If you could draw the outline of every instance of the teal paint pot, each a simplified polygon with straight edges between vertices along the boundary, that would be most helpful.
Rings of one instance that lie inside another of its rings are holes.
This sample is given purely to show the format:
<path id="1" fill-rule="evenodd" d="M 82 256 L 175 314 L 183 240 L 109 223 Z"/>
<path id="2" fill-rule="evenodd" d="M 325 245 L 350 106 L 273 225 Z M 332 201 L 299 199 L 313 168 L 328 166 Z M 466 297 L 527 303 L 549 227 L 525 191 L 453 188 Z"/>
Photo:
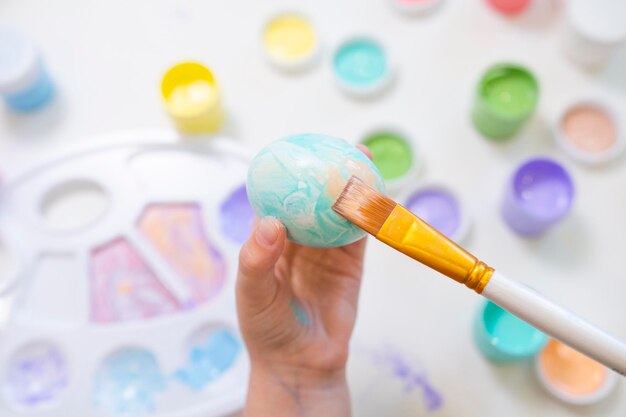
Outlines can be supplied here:
<path id="1" fill-rule="evenodd" d="M 488 359 L 495 362 L 513 362 L 526 360 L 535 356 L 547 342 L 548 338 L 545 334 L 490 301 L 484 301 L 480 306 L 475 317 L 473 330 L 475 342 L 483 355 Z"/>

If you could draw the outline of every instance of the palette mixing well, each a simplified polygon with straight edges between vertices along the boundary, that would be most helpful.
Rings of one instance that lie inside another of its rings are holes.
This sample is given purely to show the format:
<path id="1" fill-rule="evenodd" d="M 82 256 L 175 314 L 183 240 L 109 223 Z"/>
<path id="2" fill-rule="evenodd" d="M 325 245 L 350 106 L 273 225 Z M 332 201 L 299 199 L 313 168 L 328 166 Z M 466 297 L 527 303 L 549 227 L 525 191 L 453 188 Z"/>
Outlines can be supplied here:
<path id="1" fill-rule="evenodd" d="M 219 138 L 204 146 L 178 143 L 175 136 L 164 131 L 116 137 L 125 145 L 110 145 L 93 150 L 73 152 L 8 179 L 0 208 L 0 225 L 3 239 L 12 253 L 20 254 L 17 271 L 0 290 L 0 295 L 12 305 L 0 339 L 1 386 L 0 415 L 53 417 L 61 415 L 90 416 L 223 416 L 242 407 L 249 365 L 237 326 L 234 301 L 234 283 L 238 250 L 251 227 L 253 215 L 243 186 L 249 158 L 245 151 Z M 98 195 L 99 211 L 87 217 L 85 200 L 73 213 L 70 201 L 79 193 Z M 62 206 L 71 211 L 64 225 L 50 219 Z"/>

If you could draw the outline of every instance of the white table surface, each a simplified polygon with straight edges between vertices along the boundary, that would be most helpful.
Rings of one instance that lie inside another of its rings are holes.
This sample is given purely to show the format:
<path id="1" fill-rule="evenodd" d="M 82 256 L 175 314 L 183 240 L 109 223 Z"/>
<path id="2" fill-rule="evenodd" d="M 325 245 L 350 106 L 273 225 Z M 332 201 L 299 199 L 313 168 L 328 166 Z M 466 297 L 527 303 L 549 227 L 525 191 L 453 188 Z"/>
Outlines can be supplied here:
<path id="1" fill-rule="evenodd" d="M 467 244 L 471 250 L 507 274 L 525 282 L 626 340 L 624 244 L 626 233 L 626 160 L 598 169 L 586 169 L 567 159 L 554 145 L 549 131 L 557 110 L 571 98 L 592 94 L 610 98 L 621 107 L 626 122 L 626 51 L 622 48 L 602 71 L 591 74 L 569 63 L 559 50 L 563 5 L 555 0 L 545 0 L 554 13 L 540 18 L 506 19 L 491 11 L 483 0 L 448 0 L 435 14 L 421 18 L 405 17 L 389 7 L 384 0 L 228 0 L 53 0 L 0 0 L 0 25 L 12 25 L 38 40 L 61 94 L 53 106 L 33 115 L 15 116 L 0 108 L 0 171 L 10 172 L 64 145 L 85 144 L 91 135 L 131 129 L 172 126 L 161 106 L 158 85 L 167 66 L 190 57 L 212 66 L 221 84 L 229 117 L 224 133 L 256 149 L 278 137 L 299 132 L 321 132 L 353 140 L 377 125 L 394 125 L 416 136 L 427 162 L 422 178 L 446 183 L 459 192 L 473 217 L 473 229 Z M 433 387 L 443 395 L 444 406 L 432 414 L 440 416 L 626 416 L 626 385 L 622 382 L 614 396 L 597 407 L 577 409 L 560 404 L 545 394 L 537 384 L 530 365 L 494 366 L 484 360 L 471 339 L 471 325 L 480 297 L 375 242 L 370 243 L 350 371 L 356 417 L 429 415 L 419 391 L 405 392 L 400 382 L 371 365 L 362 351 L 391 348 L 419 361 Z M 518 239 L 501 220 L 498 209 L 503 187 L 515 164 L 536 153 L 554 156 L 570 168 L 578 190 L 572 216 L 539 240 Z M 533 69 L 541 84 L 541 101 L 536 115 L 517 138 L 499 145 L 484 140 L 473 130 L 468 117 L 476 81 L 486 66 L 501 60 L 516 60 Z M 331 48 L 349 34 L 367 33 L 385 42 L 396 61 L 398 76 L 394 88 L 378 101 L 358 102 L 347 97 L 335 87 L 330 69 Z M 307 73 L 286 76 L 267 64 L 260 49 L 259 33 L 266 17 L 285 8 L 302 10 L 315 21 L 324 45 L 322 59 Z"/>

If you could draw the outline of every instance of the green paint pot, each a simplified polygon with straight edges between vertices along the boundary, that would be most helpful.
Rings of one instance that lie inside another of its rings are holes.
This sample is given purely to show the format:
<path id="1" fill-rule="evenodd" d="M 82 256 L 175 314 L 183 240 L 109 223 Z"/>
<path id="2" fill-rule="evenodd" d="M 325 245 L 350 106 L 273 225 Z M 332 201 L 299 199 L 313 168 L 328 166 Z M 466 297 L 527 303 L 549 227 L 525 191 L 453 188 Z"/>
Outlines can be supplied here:
<path id="1" fill-rule="evenodd" d="M 532 115 L 536 107 L 539 96 L 539 84 L 531 72 L 525 68 L 514 64 L 498 64 L 488 69 L 479 82 L 475 97 L 472 113 L 472 120 L 478 131 L 485 136 L 492 139 L 505 139 L 515 135 Z"/>
<path id="2" fill-rule="evenodd" d="M 415 178 L 419 170 L 419 162 L 417 145 L 409 136 L 394 129 L 383 129 L 381 128 L 370 132 L 364 136 L 360 143 L 368 147 L 372 154 L 373 162 L 379 170 L 385 182 L 387 189 L 392 192 L 399 191 L 412 182 Z"/>
<path id="3" fill-rule="evenodd" d="M 545 334 L 490 301 L 482 302 L 475 319 L 474 324 L 474 338 L 480 350 L 487 359 L 496 362 L 513 362 L 526 360 L 535 356 L 547 342 L 548 338 Z"/>

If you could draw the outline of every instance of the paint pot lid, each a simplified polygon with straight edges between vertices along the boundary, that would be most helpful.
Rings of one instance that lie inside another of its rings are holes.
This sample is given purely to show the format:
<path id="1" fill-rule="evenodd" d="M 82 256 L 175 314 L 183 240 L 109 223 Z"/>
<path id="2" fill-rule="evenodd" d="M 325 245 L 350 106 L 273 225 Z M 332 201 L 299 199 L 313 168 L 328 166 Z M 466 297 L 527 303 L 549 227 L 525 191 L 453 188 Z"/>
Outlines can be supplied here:
<path id="1" fill-rule="evenodd" d="M 406 196 L 401 200 L 406 208 L 418 216 L 430 225 L 457 243 L 462 241 L 466 236 L 468 232 L 470 224 L 469 217 L 457 194 L 448 187 L 438 184 L 429 184 L 414 188 L 408 192 Z"/>
<path id="2" fill-rule="evenodd" d="M 612 44 L 618 44 L 626 42 L 626 2 L 623 0 L 569 0 L 567 3 L 567 16 L 570 24 L 573 28 L 591 39 L 601 43 Z"/>
<path id="3" fill-rule="evenodd" d="M 261 37 L 264 54 L 271 63 L 281 69 L 291 71 L 299 71 L 311 67 L 317 60 L 320 54 L 320 47 L 319 38 L 314 26 L 310 19 L 301 13 L 285 11 L 271 17 L 264 26 Z"/>
<path id="4" fill-rule="evenodd" d="M 380 171 L 388 191 L 392 193 L 399 193 L 414 182 L 422 169 L 423 161 L 418 144 L 413 136 L 396 128 L 381 127 L 376 129 L 371 130 L 363 136 L 359 143 L 368 147 L 372 154 L 374 163 Z"/>
<path id="5" fill-rule="evenodd" d="M 334 76 L 340 88 L 347 93 L 353 96 L 362 98 L 373 97 L 382 93 L 390 86 L 393 79 L 394 69 L 388 51 L 379 41 L 367 36 L 356 36 L 346 40 L 337 47 L 333 55 L 332 63 Z"/>
<path id="6" fill-rule="evenodd" d="M 391 4 L 401 11 L 411 13 L 420 13 L 429 11 L 433 9 L 442 3 L 442 0 L 390 0 Z"/>
<path id="7" fill-rule="evenodd" d="M 535 362 L 535 369 L 538 379 L 545 390 L 556 398 L 566 403 L 581 406 L 594 404 L 608 397 L 614 390 L 619 380 L 618 374 L 578 352 L 557 340 L 551 339 L 537 356 Z M 580 381 L 584 381 L 585 387 L 578 386 L 573 389 L 584 392 L 572 392 L 572 388 L 568 388 L 568 381 L 559 381 L 554 378 L 576 378 Z M 551 359 L 556 362 L 552 364 L 552 369 L 548 369 L 545 362 L 550 354 L 559 356 Z M 572 361 L 579 362 L 576 368 L 568 369 L 566 365 L 572 366 Z M 558 371 L 559 375 L 549 375 Z"/>
<path id="8" fill-rule="evenodd" d="M 575 102 L 564 109 L 556 120 L 554 127 L 554 138 L 561 149 L 574 160 L 589 165 L 599 165 L 611 162 L 620 156 L 626 148 L 626 135 L 616 111 L 611 105 L 600 100 L 590 99 L 584 99 Z M 578 130 L 576 137 L 572 137 L 570 130 Z"/>
<path id="9" fill-rule="evenodd" d="M 549 338 L 546 335 L 529 324 L 490 301 L 486 301 L 482 306 L 480 313 L 480 319 L 485 328 L 491 347 L 501 352 L 510 358 L 510 360 L 521 360 L 533 357 L 543 348 Z"/>
<path id="10" fill-rule="evenodd" d="M 40 65 L 38 50 L 36 46 L 31 40 L 20 33 L 11 29 L 5 28 L 0 28 L 0 93 L 7 94 L 15 93 L 27 88 L 36 80 Z"/>

